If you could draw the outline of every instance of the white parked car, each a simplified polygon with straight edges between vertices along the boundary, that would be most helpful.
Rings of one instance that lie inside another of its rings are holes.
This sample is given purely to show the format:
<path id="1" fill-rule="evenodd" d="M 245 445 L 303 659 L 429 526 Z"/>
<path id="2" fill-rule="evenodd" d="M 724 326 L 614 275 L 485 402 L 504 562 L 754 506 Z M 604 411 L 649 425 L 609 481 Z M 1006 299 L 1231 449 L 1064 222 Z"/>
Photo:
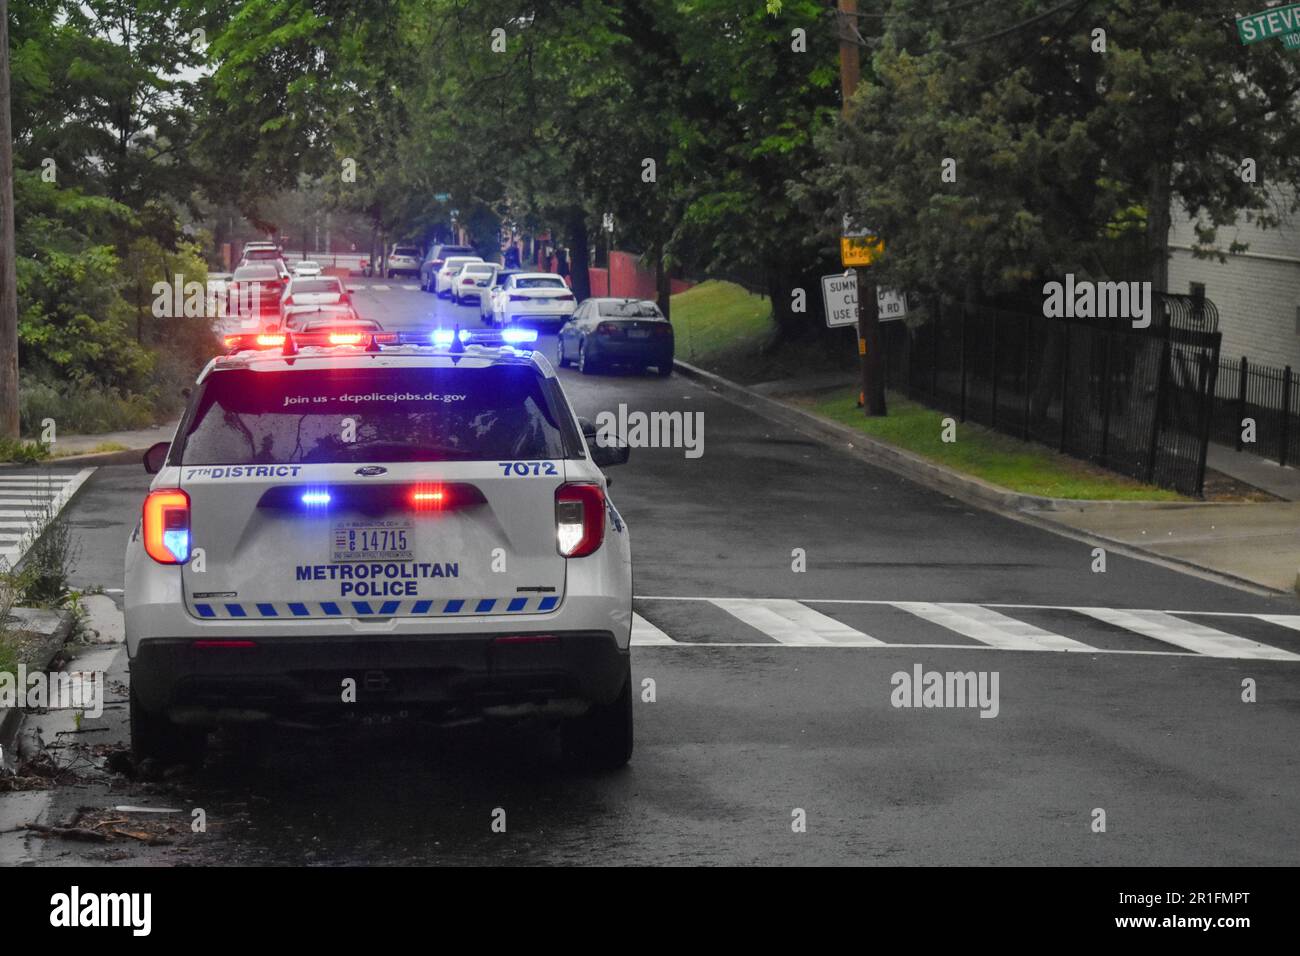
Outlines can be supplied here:
<path id="1" fill-rule="evenodd" d="M 523 323 L 547 323 L 558 327 L 571 317 L 576 307 L 575 296 L 559 275 L 551 273 L 537 273 L 520 272 L 510 275 L 492 294 L 492 324 L 502 327 Z"/>
<path id="2" fill-rule="evenodd" d="M 323 272 L 322 268 L 318 262 L 311 260 L 301 260 L 292 264 L 291 270 L 294 277 L 309 277 L 320 276 Z"/>
<path id="3" fill-rule="evenodd" d="M 319 276 L 315 277 L 295 277 L 290 280 L 279 303 L 281 319 L 290 311 L 295 308 L 345 304 L 351 307 L 351 295 L 341 278 L 334 276 Z"/>
<path id="4" fill-rule="evenodd" d="M 144 467 L 155 474 L 125 555 L 125 628 L 130 667 L 130 726 L 135 756 L 193 764 L 201 761 L 208 728 L 229 721 L 286 721 L 327 726 L 366 714 L 410 715 L 440 722 L 530 716 L 562 721 L 565 751 L 585 767 L 612 768 L 626 764 L 632 749 L 631 673 L 632 577 L 628 528 L 609 496 L 602 467 L 627 461 L 627 447 L 596 444 L 594 426 L 578 419 L 543 355 L 509 347 L 526 329 L 501 333 L 419 334 L 419 344 L 314 346 L 239 352 L 211 360 L 200 375 L 174 439 L 148 449 Z"/>
<path id="5" fill-rule="evenodd" d="M 480 256 L 454 256 L 446 258 L 436 273 L 436 277 L 434 290 L 437 295 L 441 296 L 445 294 L 450 295 L 452 280 L 460 271 L 463 266 L 470 262 L 484 262 Z"/>
<path id="6" fill-rule="evenodd" d="M 399 244 L 391 247 L 387 261 L 387 278 L 393 278 L 399 275 L 419 276 L 421 261 L 421 253 L 419 247 Z"/>
<path id="7" fill-rule="evenodd" d="M 480 302 L 487 289 L 495 282 L 495 277 L 500 268 L 498 264 L 479 261 L 466 263 L 458 274 L 453 276 L 450 288 L 452 301 L 457 304 L 465 304 L 470 301 Z"/>

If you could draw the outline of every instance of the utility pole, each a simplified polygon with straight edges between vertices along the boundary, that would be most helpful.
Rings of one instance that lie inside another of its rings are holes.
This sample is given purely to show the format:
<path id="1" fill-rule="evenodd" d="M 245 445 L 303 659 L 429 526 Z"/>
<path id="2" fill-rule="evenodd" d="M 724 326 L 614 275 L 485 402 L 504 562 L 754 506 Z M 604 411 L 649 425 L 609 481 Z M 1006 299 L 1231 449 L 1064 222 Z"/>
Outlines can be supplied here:
<path id="1" fill-rule="evenodd" d="M 612 296 L 612 239 L 614 228 L 614 224 L 613 213 L 604 213 L 602 225 L 606 234 L 607 250 L 606 264 L 607 282 L 606 297 Z"/>
<path id="2" fill-rule="evenodd" d="M 887 414 L 880 359 L 879 311 L 876 283 L 869 273 L 869 266 L 858 267 L 858 346 L 861 370 L 861 387 L 858 404 L 868 416 L 879 417 Z M 851 115 L 851 101 L 860 79 L 859 32 L 857 28 L 857 0 L 838 0 L 837 22 L 839 42 L 842 101 L 842 121 L 848 121 Z"/>
<path id="3" fill-rule="evenodd" d="M 0 0 L 0 437 L 15 438 L 19 436 L 17 313 L 11 117 L 10 112 L 10 73 L 7 0 Z"/>

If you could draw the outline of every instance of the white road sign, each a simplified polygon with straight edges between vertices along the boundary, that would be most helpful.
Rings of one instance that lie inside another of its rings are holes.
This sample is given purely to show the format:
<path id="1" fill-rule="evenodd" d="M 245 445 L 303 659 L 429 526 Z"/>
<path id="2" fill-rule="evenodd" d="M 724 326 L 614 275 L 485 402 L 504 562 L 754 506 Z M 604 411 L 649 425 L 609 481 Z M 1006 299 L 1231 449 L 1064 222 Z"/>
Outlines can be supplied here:
<path id="1" fill-rule="evenodd" d="M 856 273 L 850 272 L 821 277 L 825 309 L 827 327 L 849 326 L 857 324 L 857 280 Z"/>
<path id="2" fill-rule="evenodd" d="M 877 294 L 880 322 L 902 319 L 907 313 L 906 297 L 904 293 L 894 290 L 877 289 Z"/>
<path id="3" fill-rule="evenodd" d="M 845 273 L 821 277 L 827 327 L 850 326 L 857 323 L 857 273 L 850 270 Z M 907 314 L 906 297 L 902 292 L 877 288 L 877 297 L 880 322 L 902 319 Z"/>

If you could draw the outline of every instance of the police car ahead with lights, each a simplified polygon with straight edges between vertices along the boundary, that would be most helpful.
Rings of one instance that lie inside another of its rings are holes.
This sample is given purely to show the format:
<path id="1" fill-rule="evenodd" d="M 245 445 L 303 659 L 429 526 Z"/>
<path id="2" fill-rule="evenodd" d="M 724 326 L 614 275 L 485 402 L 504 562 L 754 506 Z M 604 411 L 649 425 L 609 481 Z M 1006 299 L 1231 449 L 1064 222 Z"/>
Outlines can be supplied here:
<path id="1" fill-rule="evenodd" d="M 579 765 L 608 769 L 626 764 L 633 746 L 630 673 L 631 565 L 628 529 L 609 498 L 601 467 L 627 461 L 627 447 L 599 447 L 590 424 L 577 419 L 545 357 L 512 347 L 537 333 L 510 329 L 508 333 L 390 333 L 361 345 L 299 344 L 291 332 L 274 351 L 237 347 L 201 372 L 173 441 L 150 448 L 144 466 L 156 474 L 127 548 L 125 566 L 126 639 L 131 665 L 131 736 L 136 756 L 199 763 L 210 727 L 221 723 L 289 719 L 327 725 L 365 711 L 403 712 L 447 723 L 473 718 L 540 716 L 561 720 L 565 751 Z"/>

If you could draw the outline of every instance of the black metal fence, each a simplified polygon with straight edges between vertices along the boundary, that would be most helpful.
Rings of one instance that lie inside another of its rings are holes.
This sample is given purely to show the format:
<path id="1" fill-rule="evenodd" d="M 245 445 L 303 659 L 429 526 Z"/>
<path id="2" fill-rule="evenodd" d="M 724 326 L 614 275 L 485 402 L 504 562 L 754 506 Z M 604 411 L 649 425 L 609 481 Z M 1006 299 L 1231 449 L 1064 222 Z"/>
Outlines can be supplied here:
<path id="1" fill-rule="evenodd" d="M 1218 365 L 1220 337 L 1212 304 L 1186 297 L 1158 297 L 1149 329 L 1133 329 L 1128 321 L 1055 319 L 1032 313 L 980 307 L 931 305 L 922 324 L 895 322 L 884 325 L 886 379 L 891 386 L 925 403 L 1027 440 L 1037 441 L 1127 475 L 1190 495 L 1201 495 Z"/>
<path id="2" fill-rule="evenodd" d="M 1280 367 L 1250 362 L 1243 356 L 1239 361 L 1221 363 L 1214 400 L 1212 435 L 1215 440 L 1286 465 L 1300 461 L 1300 393 L 1300 382 L 1294 377 L 1290 366 Z"/>

